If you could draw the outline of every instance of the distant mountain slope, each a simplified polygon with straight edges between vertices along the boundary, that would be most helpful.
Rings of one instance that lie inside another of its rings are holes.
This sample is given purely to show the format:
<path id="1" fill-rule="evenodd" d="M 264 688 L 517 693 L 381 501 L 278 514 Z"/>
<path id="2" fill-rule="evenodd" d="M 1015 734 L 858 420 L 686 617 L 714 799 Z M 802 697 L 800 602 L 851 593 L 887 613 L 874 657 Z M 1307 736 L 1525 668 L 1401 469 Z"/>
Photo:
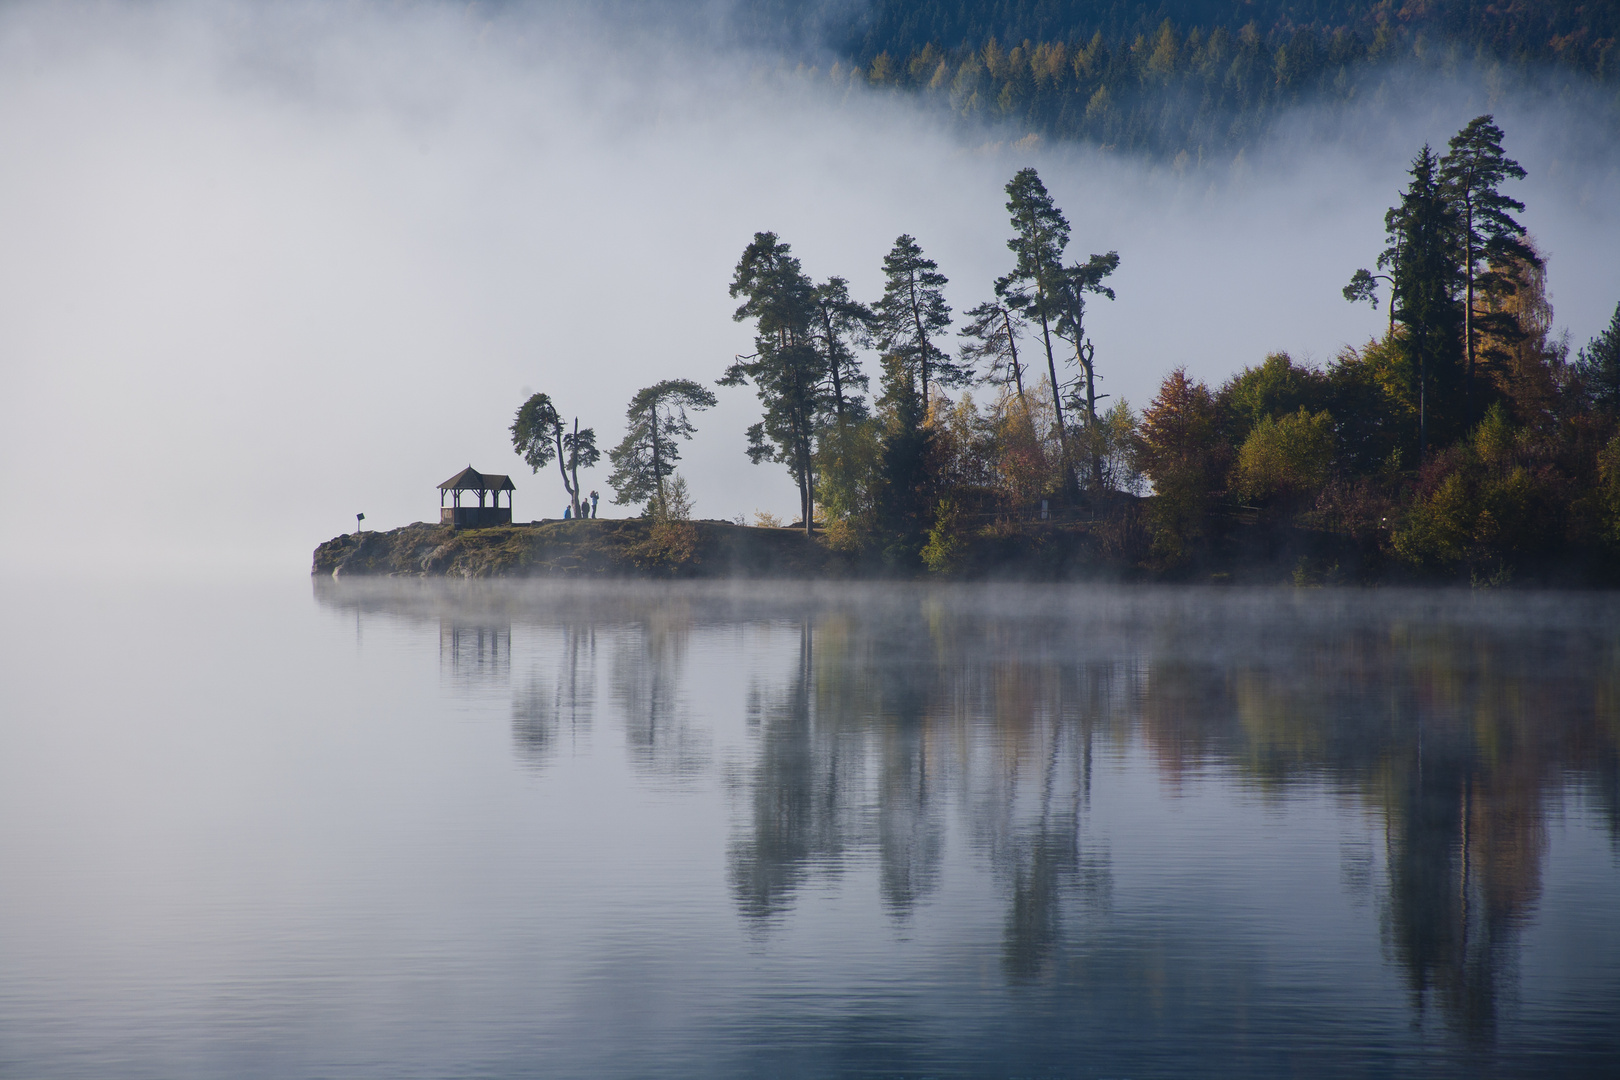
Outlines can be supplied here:
<path id="1" fill-rule="evenodd" d="M 1110 147 L 1193 159 L 1227 155 L 1269 130 L 1278 113 L 1301 101 L 1346 105 L 1389 92 L 1387 81 L 1395 70 L 1426 70 L 1449 78 L 1469 69 L 1498 93 L 1546 81 L 1548 75 L 1591 89 L 1610 116 L 1620 116 L 1620 4 L 1611 0 L 1415 0 L 1400 7 L 1386 0 L 1160 0 L 1156 3 L 1098 0 L 841 0 L 811 6 L 784 0 L 738 0 L 732 18 L 743 35 L 822 64 L 833 61 L 832 77 L 912 90 L 966 117 L 1011 121 L 1046 136 L 1088 139 Z"/>
<path id="2" fill-rule="evenodd" d="M 980 47 L 992 37 L 1007 47 L 1023 42 L 1081 44 L 1099 32 L 1112 46 L 1155 31 L 1167 19 L 1183 33 L 1199 27 L 1206 36 L 1220 26 L 1234 33 L 1251 24 L 1260 35 L 1271 40 L 1305 29 L 1330 38 L 1336 30 L 1350 30 L 1371 41 L 1382 27 L 1401 40 L 1422 32 L 1432 43 L 1463 44 L 1506 63 L 1553 62 L 1605 79 L 1615 78 L 1616 39 L 1620 37 L 1620 4 L 1605 0 L 1420 0 L 1399 4 L 1384 0 L 1054 0 L 834 0 L 808 5 L 799 0 L 736 0 L 736 18 L 757 32 L 803 38 L 813 35 L 844 56 L 866 64 L 882 52 L 908 56 L 931 44 L 945 50 Z"/>

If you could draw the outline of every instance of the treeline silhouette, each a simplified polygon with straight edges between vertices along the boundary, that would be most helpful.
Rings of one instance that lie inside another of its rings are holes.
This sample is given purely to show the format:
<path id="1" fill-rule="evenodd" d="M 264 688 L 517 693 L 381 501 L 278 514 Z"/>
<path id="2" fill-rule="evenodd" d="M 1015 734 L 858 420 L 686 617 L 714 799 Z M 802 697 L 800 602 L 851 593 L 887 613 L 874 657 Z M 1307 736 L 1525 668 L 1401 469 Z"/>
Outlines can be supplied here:
<path id="1" fill-rule="evenodd" d="M 1278 116 L 1300 101 L 1346 106 L 1374 98 L 1405 98 L 1410 88 L 1388 80 L 1396 67 L 1452 77 L 1465 65 L 1476 68 L 1493 94 L 1551 79 L 1565 90 L 1576 83 L 1599 89 L 1593 100 L 1611 113 L 1620 106 L 1613 93 L 1619 67 L 1620 7 L 1590 3 L 1487 4 L 1458 0 L 1409 5 L 1332 0 L 1235 3 L 1183 0 L 1155 4 L 1059 0 L 965 2 L 877 0 L 852 24 L 822 8 L 754 0 L 735 15 L 748 34 L 808 57 L 817 76 L 909 91 L 967 117 L 1006 121 L 1047 137 L 1087 139 L 1107 147 L 1162 155 L 1183 166 L 1215 157 L 1223 160 L 1271 129 Z M 830 64 L 817 60 L 817 45 L 829 46 L 835 58 Z"/>
<path id="2" fill-rule="evenodd" d="M 1388 305 L 1386 334 L 1315 368 L 1276 353 L 1212 389 L 1175 369 L 1143 412 L 1098 392 L 1101 360 L 1086 330 L 1087 305 L 1109 298 L 1118 252 L 1069 258 L 1069 224 L 1032 168 L 1020 171 L 1007 186 L 1012 267 L 963 318 L 953 350 L 944 275 L 912 236 L 902 234 L 884 260 L 884 294 L 870 305 L 851 298 L 845 278 L 812 281 L 780 236 L 758 233 L 737 264 L 731 288 L 738 320 L 755 324 L 755 352 L 734 362 L 721 384 L 755 386 L 764 416 L 748 433 L 751 459 L 784 463 L 800 491 L 800 527 L 810 531 L 819 517 L 832 547 L 902 570 L 994 572 L 997 557 L 1019 558 L 1057 538 L 1058 521 L 1102 563 L 1160 574 L 1219 573 L 1286 554 L 1303 582 L 1416 574 L 1502 583 L 1518 575 L 1608 581 L 1620 566 L 1620 305 L 1606 331 L 1576 352 L 1554 333 L 1542 258 L 1514 216 L 1525 208 L 1502 189 L 1525 171 L 1502 151 L 1503 131 L 1483 115 L 1458 132 L 1441 155 L 1422 147 L 1400 201 L 1385 217 L 1387 246 L 1376 268 L 1353 273 L 1345 298 Z M 876 396 L 857 352 L 874 350 L 880 367 Z"/>
<path id="3" fill-rule="evenodd" d="M 1106 366 L 1086 328 L 1093 305 L 1111 299 L 1120 252 L 1070 255 L 1070 224 L 1033 167 L 1020 170 L 1006 186 L 1011 265 L 961 314 L 945 301 L 946 275 L 913 235 L 899 235 L 883 260 L 883 294 L 869 302 L 852 295 L 846 277 L 811 278 L 782 236 L 760 231 L 744 249 L 729 285 L 737 320 L 754 325 L 754 352 L 734 358 L 717 383 L 755 389 L 762 415 L 746 432 L 749 459 L 785 465 L 799 493 L 798 528 L 815 533 L 862 572 L 1061 577 L 1073 575 L 1274 577 L 1280 560 L 1301 584 L 1410 578 L 1503 584 L 1516 578 L 1575 584 L 1620 582 L 1620 304 L 1604 331 L 1575 351 L 1555 332 L 1542 255 L 1516 217 L 1526 208 L 1507 191 L 1526 171 L 1503 151 L 1504 133 L 1487 114 L 1471 121 L 1439 152 L 1422 146 L 1384 223 L 1386 245 L 1375 266 L 1353 271 L 1343 297 L 1388 311 L 1385 333 L 1316 367 L 1276 353 L 1212 388 L 1174 369 L 1142 412 L 1100 390 Z M 689 379 L 667 379 L 638 391 L 627 409 L 628 433 L 610 455 L 615 503 L 643 505 L 658 563 L 676 571 L 698 559 L 690 493 L 676 466 L 697 414 L 718 402 L 714 392 Z M 572 517 L 594 516 L 597 492 L 584 499 L 577 471 L 600 460 L 593 431 L 537 393 L 518 410 L 512 445 L 535 470 L 557 463 Z"/>

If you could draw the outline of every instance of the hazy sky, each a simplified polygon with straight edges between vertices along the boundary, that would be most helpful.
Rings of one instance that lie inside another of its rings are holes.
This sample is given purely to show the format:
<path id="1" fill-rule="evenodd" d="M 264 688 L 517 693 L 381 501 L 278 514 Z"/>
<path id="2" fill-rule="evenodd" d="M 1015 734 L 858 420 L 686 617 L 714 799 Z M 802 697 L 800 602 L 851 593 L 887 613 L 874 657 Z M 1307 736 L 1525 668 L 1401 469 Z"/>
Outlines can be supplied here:
<path id="1" fill-rule="evenodd" d="M 6 490 L 0 557 L 14 567 L 234 564 L 304 567 L 315 543 L 352 528 L 358 510 L 378 529 L 436 516 L 436 484 L 463 466 L 514 473 L 518 519 L 560 515 L 565 499 L 554 472 L 535 479 L 512 453 L 506 429 L 525 395 L 543 389 L 613 446 L 632 392 L 663 377 L 712 381 L 751 340 L 726 292 L 735 259 L 757 229 L 778 231 L 817 279 L 840 273 L 868 300 L 880 291 L 880 261 L 898 233 L 911 232 L 951 279 L 949 298 L 958 312 L 980 301 L 1008 264 L 1003 184 L 1022 165 L 1035 164 L 1074 225 L 1072 255 L 1119 249 L 1118 301 L 1094 304 L 1091 321 L 1104 388 L 1141 406 L 1177 363 L 1214 382 L 1278 349 L 1318 361 L 1380 329 L 1385 313 L 1344 302 L 1339 288 L 1382 247 L 1382 217 L 1424 139 L 1439 145 L 1474 114 L 1493 109 L 1531 179 L 1516 188 L 1528 227 L 1546 251 L 1557 318 L 1578 346 L 1602 328 L 1620 295 L 1620 175 L 1615 134 L 1582 132 L 1578 106 L 1475 99 L 1459 88 L 1416 94 L 1420 107 L 1366 114 L 1376 150 L 1316 135 L 1310 114 L 1243 160 L 1183 175 L 1084 148 L 1019 144 L 1022 131 L 964 133 L 890 95 L 783 87 L 758 54 L 678 45 L 674 33 L 462 7 L 364 4 L 18 5 L 0 15 L 0 471 Z M 743 431 L 758 415 L 752 390 L 723 389 L 682 462 L 702 517 L 793 511 L 796 494 L 784 467 L 746 462 Z M 587 482 L 609 496 L 606 462 Z"/>

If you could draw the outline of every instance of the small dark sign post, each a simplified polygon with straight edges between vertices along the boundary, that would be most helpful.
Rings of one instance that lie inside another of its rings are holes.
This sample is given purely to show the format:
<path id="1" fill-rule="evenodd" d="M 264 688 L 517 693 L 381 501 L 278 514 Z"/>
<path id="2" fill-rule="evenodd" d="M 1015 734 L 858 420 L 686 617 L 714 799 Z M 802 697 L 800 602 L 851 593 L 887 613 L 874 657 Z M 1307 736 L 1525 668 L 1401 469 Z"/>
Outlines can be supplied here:
<path id="1" fill-rule="evenodd" d="M 365 518 L 364 512 L 356 514 L 357 522 L 357 531 L 363 531 L 363 522 Z"/>

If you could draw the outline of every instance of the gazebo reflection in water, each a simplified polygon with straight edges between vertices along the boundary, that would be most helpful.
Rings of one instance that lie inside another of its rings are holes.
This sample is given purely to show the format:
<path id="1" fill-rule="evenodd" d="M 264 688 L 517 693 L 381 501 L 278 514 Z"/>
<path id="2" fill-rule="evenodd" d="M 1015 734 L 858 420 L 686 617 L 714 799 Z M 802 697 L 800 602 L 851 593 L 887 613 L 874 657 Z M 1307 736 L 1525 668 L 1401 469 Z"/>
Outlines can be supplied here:
<path id="1" fill-rule="evenodd" d="M 471 685 L 504 685 L 510 681 L 511 650 L 511 623 L 493 625 L 480 621 L 470 622 L 442 615 L 439 626 L 439 647 L 441 675 L 450 677 L 454 682 Z"/>
<path id="2" fill-rule="evenodd" d="M 469 466 L 438 486 L 441 493 L 441 508 L 440 523 L 460 528 L 475 528 L 512 524 L 511 493 L 516 487 L 506 474 L 483 474 Z M 478 506 L 461 506 L 462 492 L 477 492 Z M 500 495 L 503 491 L 507 493 L 507 506 L 500 506 Z M 447 492 L 451 494 L 452 504 L 445 506 L 445 496 Z"/>

